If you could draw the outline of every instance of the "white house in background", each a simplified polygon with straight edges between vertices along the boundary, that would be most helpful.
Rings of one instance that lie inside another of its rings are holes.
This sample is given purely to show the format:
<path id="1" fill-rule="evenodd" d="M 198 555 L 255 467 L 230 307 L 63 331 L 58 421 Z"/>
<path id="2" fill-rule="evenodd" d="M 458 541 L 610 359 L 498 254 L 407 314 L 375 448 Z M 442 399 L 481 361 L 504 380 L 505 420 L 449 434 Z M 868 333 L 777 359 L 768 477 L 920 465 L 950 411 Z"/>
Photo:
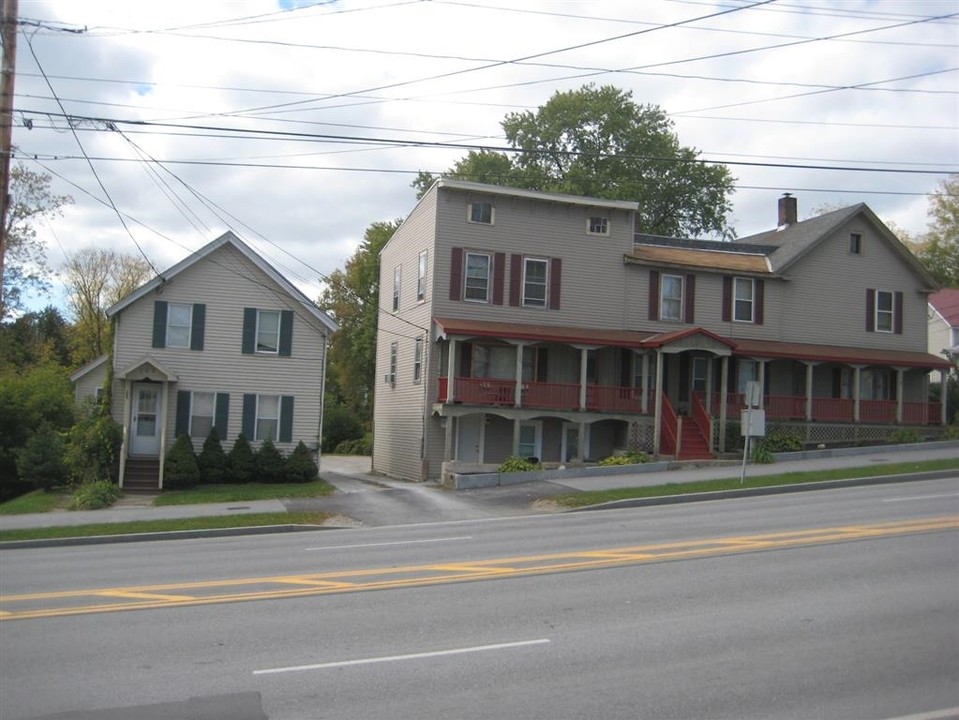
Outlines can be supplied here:
<path id="1" fill-rule="evenodd" d="M 955 354 L 959 354 L 959 288 L 946 288 L 929 295 L 928 331 L 928 349 L 931 354 L 941 355 L 945 350 Z M 936 371 L 932 376 L 938 379 L 940 373 Z"/>
<path id="2" fill-rule="evenodd" d="M 231 231 L 226 233 L 120 300 L 106 311 L 115 323 L 114 351 L 109 359 L 95 361 L 73 375 L 78 393 L 90 393 L 91 377 L 103 379 L 109 366 L 113 371 L 111 415 L 124 427 L 119 483 L 124 487 L 162 487 L 164 456 L 178 435 L 188 434 L 198 450 L 214 426 L 228 451 L 241 431 L 255 446 L 270 437 L 281 451 L 289 453 L 300 440 L 319 454 L 328 336 L 337 330 L 336 323 Z"/>

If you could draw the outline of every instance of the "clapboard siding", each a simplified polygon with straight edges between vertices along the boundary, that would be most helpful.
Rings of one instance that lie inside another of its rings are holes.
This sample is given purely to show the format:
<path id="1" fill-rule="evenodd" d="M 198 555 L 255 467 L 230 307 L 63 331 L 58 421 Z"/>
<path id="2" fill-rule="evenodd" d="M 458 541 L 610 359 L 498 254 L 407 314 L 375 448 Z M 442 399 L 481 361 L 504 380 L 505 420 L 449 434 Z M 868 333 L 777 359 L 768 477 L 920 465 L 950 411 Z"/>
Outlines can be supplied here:
<path id="1" fill-rule="evenodd" d="M 162 290 L 148 294 L 122 310 L 117 317 L 114 366 L 119 372 L 146 356 L 150 356 L 178 379 L 170 388 L 165 415 L 168 445 L 174 441 L 177 390 L 230 393 L 230 407 L 226 449 L 230 447 L 242 428 L 242 395 L 246 393 L 295 396 L 292 443 L 276 443 L 281 450 L 290 451 L 300 439 L 313 449 L 318 443 L 323 376 L 326 328 L 299 303 L 238 251 L 227 243 L 183 271 L 162 286 Z M 151 347 L 155 299 L 173 303 L 206 303 L 204 349 L 200 351 L 185 349 Z M 266 310 L 293 310 L 292 356 L 288 357 L 269 355 L 244 355 L 241 351 L 244 307 Z M 114 416 L 122 420 L 124 398 L 115 397 Z M 198 448 L 203 439 L 193 439 Z"/>

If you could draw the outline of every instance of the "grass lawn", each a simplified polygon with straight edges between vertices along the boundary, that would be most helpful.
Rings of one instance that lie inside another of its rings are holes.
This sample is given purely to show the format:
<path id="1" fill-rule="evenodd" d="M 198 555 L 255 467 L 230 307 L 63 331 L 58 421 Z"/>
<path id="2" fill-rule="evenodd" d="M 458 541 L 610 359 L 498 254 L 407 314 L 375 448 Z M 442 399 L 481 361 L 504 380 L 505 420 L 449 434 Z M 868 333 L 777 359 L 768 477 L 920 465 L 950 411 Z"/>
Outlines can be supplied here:
<path id="1" fill-rule="evenodd" d="M 327 513 L 315 512 L 286 512 L 281 513 L 256 513 L 240 515 L 216 516 L 176 519 L 126 522 L 127 523 L 104 523 L 76 526 L 68 526 L 0 531 L 0 542 L 25 540 L 81 537 L 213 529 L 283 525 L 322 525 L 331 515 Z"/>
<path id="2" fill-rule="evenodd" d="M 865 467 L 799 472 L 752 477 L 748 475 L 742 485 L 739 478 L 732 478 L 686 483 L 672 483 L 656 486 L 581 492 L 552 498 L 553 502 L 563 507 L 574 508 L 626 499 L 646 498 L 695 493 L 820 482 L 826 481 L 951 469 L 959 469 L 959 458 L 901 463 Z M 750 466 L 751 472 L 757 472 L 756 466 Z"/>
<path id="3" fill-rule="evenodd" d="M 321 479 L 308 483 L 266 484 L 258 483 L 210 485 L 201 485 L 188 490 L 167 491 L 160 494 L 152 504 L 159 506 L 230 502 L 326 496 L 334 492 L 333 486 Z"/>
<path id="4" fill-rule="evenodd" d="M 0 504 L 0 515 L 6 515 L 40 513 L 48 512 L 52 510 L 67 507 L 73 491 L 65 489 L 57 489 L 52 491 L 36 490 Z"/>

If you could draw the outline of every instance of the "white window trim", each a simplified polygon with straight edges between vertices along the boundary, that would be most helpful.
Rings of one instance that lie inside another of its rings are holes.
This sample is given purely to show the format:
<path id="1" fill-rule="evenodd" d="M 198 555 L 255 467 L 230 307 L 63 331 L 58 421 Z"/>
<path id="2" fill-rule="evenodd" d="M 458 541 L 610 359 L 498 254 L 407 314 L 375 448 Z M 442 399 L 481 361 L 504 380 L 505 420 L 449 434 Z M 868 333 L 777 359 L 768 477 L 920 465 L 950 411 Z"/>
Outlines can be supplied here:
<path id="1" fill-rule="evenodd" d="M 489 225 L 495 225 L 495 207 L 492 202 L 480 201 L 469 202 L 467 206 L 467 221 L 472 224 Z M 473 210 L 474 206 L 479 206 L 481 205 L 488 205 L 490 209 L 490 218 L 489 222 L 484 222 L 481 220 L 473 220 Z"/>
<path id="2" fill-rule="evenodd" d="M 402 276 L 402 271 L 401 266 L 394 267 L 393 281 L 392 312 L 398 312 L 400 304 L 400 299 Z"/>
<path id="3" fill-rule="evenodd" d="M 861 256 L 864 254 L 864 239 L 862 233 L 850 233 L 848 250 L 850 255 Z M 855 252 L 853 249 L 853 244 L 855 241 L 859 248 Z"/>
<path id="4" fill-rule="evenodd" d="M 423 337 L 421 336 L 414 339 L 413 383 L 415 384 L 420 384 L 422 380 L 424 345 Z"/>
<path id="5" fill-rule="evenodd" d="M 578 433 L 578 423 L 568 422 L 564 422 L 562 428 L 561 451 L 561 458 L 564 463 L 572 461 L 573 458 L 566 460 L 568 453 L 568 434 L 569 430 L 574 430 Z M 584 428 L 584 448 L 581 449 L 581 456 L 585 461 L 590 455 L 590 436 L 591 424 L 587 423 Z"/>
<path id="6" fill-rule="evenodd" d="M 282 315 L 281 311 L 271 310 L 263 310 L 257 309 L 257 314 L 254 341 L 254 350 L 256 354 L 273 355 L 278 355 L 279 351 L 281 331 Z M 265 313 L 276 314 L 276 348 L 272 350 L 261 349 L 260 344 L 260 326 L 261 318 Z"/>
<path id="7" fill-rule="evenodd" d="M 167 315 L 165 343 L 165 347 L 179 349 L 190 349 L 191 345 L 192 333 L 193 305 L 186 303 L 174 303 L 170 302 L 167 307 Z M 173 307 L 187 308 L 189 320 L 187 325 L 172 325 L 173 311 Z M 186 327 L 187 331 L 185 344 L 176 344 L 171 341 L 171 327 L 181 328 Z"/>
<path id="8" fill-rule="evenodd" d="M 893 333 L 895 329 L 895 292 L 876 289 L 875 294 L 874 323 L 874 330 L 878 333 Z M 880 310 L 880 295 L 888 295 L 890 305 L 889 310 Z M 880 328 L 880 316 L 889 316 L 889 329 Z"/>
<path id="9" fill-rule="evenodd" d="M 523 264 L 522 291 L 522 306 L 538 309 L 544 309 L 548 307 L 549 303 L 549 276 L 550 264 L 548 259 L 536 257 L 523 257 Z M 529 302 L 527 299 L 527 275 L 528 263 L 541 263 L 545 269 L 543 285 L 543 299 L 542 304 L 535 302 Z"/>
<path id="10" fill-rule="evenodd" d="M 386 375 L 385 380 L 391 387 L 395 387 L 396 376 L 398 364 L 398 341 L 393 341 L 390 346 L 389 367 L 389 371 Z"/>
<path id="11" fill-rule="evenodd" d="M 210 424 L 211 428 L 215 427 L 216 417 L 216 407 L 217 393 L 204 391 L 191 391 L 190 398 L 190 412 L 188 426 L 188 434 L 191 438 L 198 437 L 202 437 L 199 435 L 195 435 L 193 425 L 196 405 L 194 397 L 198 394 L 207 394 L 211 396 L 212 400 L 210 419 Z M 207 435 L 201 436 L 205 439 Z M 202 418 L 207 416 L 198 416 Z M 225 438 L 219 438 L 222 440 Z"/>
<path id="12" fill-rule="evenodd" d="M 659 317 L 660 321 L 671 322 L 683 322 L 683 311 L 685 288 L 685 283 L 683 275 L 663 274 L 660 286 L 660 298 Z M 667 298 L 665 294 L 667 278 L 676 278 L 679 282 L 680 292 L 678 300 L 679 307 L 677 317 L 666 317 L 664 310 L 666 306 L 666 299 L 673 300 L 675 298 Z"/>
<path id="13" fill-rule="evenodd" d="M 421 302 L 425 301 L 428 267 L 428 250 L 424 250 L 419 253 L 417 288 L 417 301 Z"/>
<path id="14" fill-rule="evenodd" d="M 607 236 L 610 234 L 609 227 L 609 220 L 608 216 L 593 215 L 586 218 L 586 235 L 603 236 Z M 599 220 L 603 230 L 597 231 L 593 229 L 593 220 Z"/>
<path id="15" fill-rule="evenodd" d="M 492 256 L 488 253 L 465 251 L 464 268 L 463 296 L 464 302 L 470 302 L 486 304 L 490 303 L 490 290 L 492 270 Z M 485 297 L 482 299 L 468 297 L 469 271 L 469 259 L 471 256 L 482 257 L 486 258 L 486 280 Z"/>
<path id="16" fill-rule="evenodd" d="M 733 322 L 751 324 L 755 324 L 756 304 L 756 284 L 753 278 L 734 277 L 733 282 L 732 301 L 733 305 L 732 309 L 732 318 Z M 749 319 L 741 319 L 737 317 L 737 304 L 741 301 L 746 303 L 746 299 L 740 299 L 737 294 L 737 288 L 740 283 L 749 283 L 750 291 L 749 303 L 750 313 Z"/>
<path id="17" fill-rule="evenodd" d="M 267 438 L 259 436 L 259 422 L 261 419 L 268 420 L 275 420 L 275 430 L 271 439 L 274 443 L 279 442 L 281 407 L 282 400 L 280 395 L 265 395 L 256 394 L 256 412 L 254 420 L 254 442 L 261 442 Z M 261 415 L 261 398 L 276 398 L 276 417 Z"/>
<path id="18" fill-rule="evenodd" d="M 525 421 L 520 423 L 520 428 L 529 427 L 533 427 L 535 435 L 534 440 L 534 452 L 529 455 L 521 453 L 519 447 L 517 447 L 517 453 L 522 457 L 536 457 L 542 460 L 542 438 L 543 424 L 541 420 Z"/>

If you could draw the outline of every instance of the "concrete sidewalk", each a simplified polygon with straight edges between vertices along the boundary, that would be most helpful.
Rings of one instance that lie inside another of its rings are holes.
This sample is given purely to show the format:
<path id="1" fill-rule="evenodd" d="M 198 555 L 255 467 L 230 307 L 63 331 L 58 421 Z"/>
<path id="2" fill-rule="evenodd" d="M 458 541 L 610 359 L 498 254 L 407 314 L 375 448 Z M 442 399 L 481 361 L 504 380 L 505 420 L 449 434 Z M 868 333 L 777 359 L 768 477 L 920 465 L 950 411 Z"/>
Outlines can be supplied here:
<path id="1" fill-rule="evenodd" d="M 529 487 L 515 485 L 477 490 L 450 491 L 434 486 L 400 482 L 372 474 L 368 457 L 323 456 L 321 474 L 338 489 L 335 504 L 340 513 L 348 514 L 351 495 L 360 503 L 364 494 L 378 491 L 416 488 L 442 494 L 452 501 L 454 497 L 466 506 L 474 500 L 481 504 L 492 497 L 507 495 L 519 497 L 517 509 L 528 508 L 533 499 L 584 490 L 600 490 L 669 484 L 679 484 L 713 479 L 738 478 L 742 468 L 737 462 L 666 470 L 661 467 L 627 466 L 620 472 L 591 477 L 588 468 L 568 469 L 561 475 L 531 483 Z M 0 530 L 63 526 L 260 513 L 282 513 L 288 510 L 287 504 L 279 500 L 273 500 L 156 507 L 139 503 L 135 502 L 97 511 L 56 511 L 47 513 L 0 516 Z M 922 444 L 782 454 L 773 465 L 747 465 L 746 477 L 818 470 L 871 467 L 900 463 L 959 458 L 959 440 Z M 315 498 L 312 505 L 321 510 L 326 498 Z"/>

